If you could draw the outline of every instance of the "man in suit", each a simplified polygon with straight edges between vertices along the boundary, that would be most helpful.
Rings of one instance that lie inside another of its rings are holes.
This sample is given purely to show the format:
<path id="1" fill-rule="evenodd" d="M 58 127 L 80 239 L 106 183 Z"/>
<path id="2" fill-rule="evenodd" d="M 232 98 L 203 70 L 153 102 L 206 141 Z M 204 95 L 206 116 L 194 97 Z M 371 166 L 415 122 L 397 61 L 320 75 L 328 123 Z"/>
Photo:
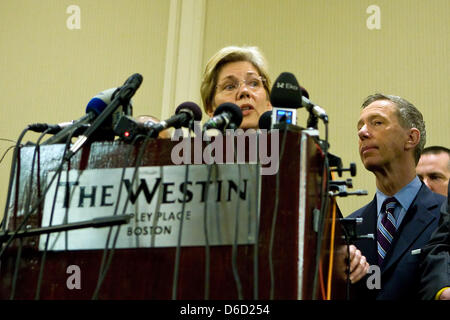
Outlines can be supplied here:
<path id="1" fill-rule="evenodd" d="M 438 228 L 432 235 L 430 240 L 426 246 L 422 249 L 420 269 L 421 273 L 420 298 L 429 300 L 433 299 L 440 300 L 450 300 L 450 210 L 450 183 L 447 188 L 447 201 L 441 206 L 441 216 Z"/>
<path id="2" fill-rule="evenodd" d="M 363 104 L 357 126 L 359 141 L 359 153 L 365 168 L 375 175 L 377 190 L 374 199 L 368 204 L 350 215 L 350 218 L 362 217 L 364 221 L 358 227 L 358 234 L 373 234 L 376 239 L 358 239 L 351 248 L 350 263 L 350 277 L 352 284 L 352 297 L 358 299 L 376 299 L 385 300 L 418 298 L 419 282 L 419 267 L 420 249 L 425 245 L 436 228 L 440 217 L 439 207 L 445 198 L 429 190 L 416 175 L 415 169 L 426 141 L 426 132 L 422 115 L 413 104 L 400 97 L 380 94 L 375 94 L 367 98 Z M 378 276 L 375 267 L 374 274 L 364 274 L 368 266 L 378 266 L 381 279 L 381 287 L 367 285 L 370 276 Z"/>

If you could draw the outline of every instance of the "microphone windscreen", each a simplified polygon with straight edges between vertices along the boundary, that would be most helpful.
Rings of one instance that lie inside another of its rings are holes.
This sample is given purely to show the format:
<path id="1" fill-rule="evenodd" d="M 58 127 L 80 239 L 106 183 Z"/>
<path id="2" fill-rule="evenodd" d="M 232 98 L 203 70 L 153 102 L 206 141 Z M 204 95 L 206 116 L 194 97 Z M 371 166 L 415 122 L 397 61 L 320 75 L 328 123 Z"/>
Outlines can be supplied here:
<path id="1" fill-rule="evenodd" d="M 143 80 L 143 76 L 141 74 L 137 73 L 136 73 L 132 75 L 125 81 L 124 86 L 128 86 L 132 88 L 133 90 L 137 90 L 140 86 Z"/>
<path id="2" fill-rule="evenodd" d="M 309 94 L 305 88 L 301 86 L 300 85 L 302 96 L 307 97 L 305 98 L 309 99 Z"/>
<path id="3" fill-rule="evenodd" d="M 270 110 L 265 112 L 260 116 L 259 120 L 258 125 L 260 129 L 270 130 L 271 129 L 272 119 L 272 111 Z"/>
<path id="4" fill-rule="evenodd" d="M 197 104 L 193 102 L 187 101 L 188 102 L 184 102 L 177 107 L 175 111 L 175 114 L 177 114 L 183 109 L 189 109 L 193 113 L 195 122 L 196 121 L 200 121 L 202 118 L 202 112 L 200 108 Z"/>
<path id="5" fill-rule="evenodd" d="M 86 113 L 93 112 L 98 116 L 98 115 L 102 113 L 105 109 L 111 102 L 115 92 L 121 88 L 110 88 L 112 89 L 108 89 L 101 92 L 89 101 L 86 107 Z"/>
<path id="6" fill-rule="evenodd" d="M 300 86 L 295 76 L 291 73 L 287 72 L 282 72 L 278 77 L 274 83 L 271 93 L 270 98 L 271 103 L 273 107 L 280 108 L 287 108 L 296 109 L 302 107 L 302 95 L 301 91 Z"/>
<path id="7" fill-rule="evenodd" d="M 218 106 L 218 107 L 214 112 L 214 116 L 216 116 L 222 113 L 227 112 L 231 114 L 231 119 L 229 120 L 237 126 L 235 127 L 239 127 L 242 122 L 243 116 L 241 109 L 235 104 L 233 103 L 227 102 Z"/>

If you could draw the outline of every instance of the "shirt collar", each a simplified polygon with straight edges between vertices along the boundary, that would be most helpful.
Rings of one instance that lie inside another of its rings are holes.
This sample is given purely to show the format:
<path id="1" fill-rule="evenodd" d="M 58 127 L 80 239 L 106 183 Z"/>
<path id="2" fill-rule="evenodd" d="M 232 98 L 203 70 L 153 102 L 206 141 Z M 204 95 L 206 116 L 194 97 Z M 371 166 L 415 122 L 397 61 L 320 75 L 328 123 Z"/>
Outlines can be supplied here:
<path id="1" fill-rule="evenodd" d="M 418 192 L 421 187 L 422 183 L 418 177 L 416 176 L 413 180 L 394 195 L 396 199 L 400 204 L 405 211 L 407 211 L 414 200 Z M 381 192 L 378 188 L 376 192 L 377 204 L 377 211 L 379 215 L 383 202 L 389 197 Z"/>

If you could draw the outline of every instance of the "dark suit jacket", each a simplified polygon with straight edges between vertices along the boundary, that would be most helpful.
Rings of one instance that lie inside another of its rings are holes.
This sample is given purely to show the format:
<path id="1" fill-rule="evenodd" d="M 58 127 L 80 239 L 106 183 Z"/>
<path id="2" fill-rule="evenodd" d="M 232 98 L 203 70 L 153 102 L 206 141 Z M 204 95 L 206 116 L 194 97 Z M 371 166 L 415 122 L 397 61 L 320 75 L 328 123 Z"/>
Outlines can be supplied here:
<path id="1" fill-rule="evenodd" d="M 419 295 L 423 299 L 433 299 L 438 291 L 444 287 L 450 287 L 450 229 L 449 196 L 442 206 L 441 211 L 441 216 L 438 228 L 432 235 L 430 240 L 422 251 L 420 270 L 421 274 L 421 283 Z M 450 183 L 449 185 L 449 195 L 450 193 Z"/>
<path id="2" fill-rule="evenodd" d="M 374 300 L 418 299 L 418 294 L 420 283 L 419 270 L 420 254 L 412 254 L 410 251 L 423 248 L 429 240 L 432 233 L 437 227 L 440 215 L 440 206 L 446 198 L 431 191 L 423 184 L 407 212 L 400 226 L 392 243 L 391 248 L 385 257 L 381 270 L 381 289 L 367 289 L 367 278 L 374 274 L 369 274 L 354 285 L 351 286 L 351 299 Z M 359 235 L 372 234 L 376 237 L 377 231 L 377 213 L 376 196 L 369 204 L 351 214 L 350 218 L 362 217 L 363 221 L 357 230 Z M 366 258 L 370 265 L 378 265 L 376 240 L 368 239 L 355 240 L 355 245 Z"/>

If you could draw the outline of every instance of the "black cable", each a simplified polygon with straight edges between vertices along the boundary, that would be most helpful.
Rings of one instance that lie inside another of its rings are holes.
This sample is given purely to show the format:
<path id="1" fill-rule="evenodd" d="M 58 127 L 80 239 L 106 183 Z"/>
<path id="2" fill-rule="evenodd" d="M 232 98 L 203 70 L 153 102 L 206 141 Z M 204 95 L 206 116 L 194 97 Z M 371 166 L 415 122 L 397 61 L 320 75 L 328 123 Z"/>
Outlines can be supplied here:
<path id="1" fill-rule="evenodd" d="M 240 183 L 242 179 L 241 170 L 241 166 L 238 162 L 237 153 L 238 155 L 237 142 L 234 146 L 234 160 L 237 165 L 238 169 L 238 176 L 236 205 L 235 218 L 235 232 L 233 244 L 232 249 L 232 268 L 233 274 L 235 281 L 239 300 L 243 300 L 242 284 L 239 275 L 238 271 L 237 258 L 238 249 L 237 245 L 239 233 L 239 227 L 240 199 L 239 201 L 240 193 Z M 258 286 L 257 281 L 258 283 L 257 272 L 258 264 L 257 260 L 258 256 L 257 248 L 254 253 L 254 272 L 255 272 L 254 279 L 254 285 L 253 294 L 257 297 Z M 256 248 L 258 245 L 258 236 L 255 236 Z M 258 141 L 258 134 L 256 134 L 257 143 Z M 259 171 L 255 174 L 259 177 Z M 258 227 L 258 223 L 255 223 L 255 226 Z M 257 189 L 255 193 L 257 194 L 259 189 Z M 256 235 L 258 234 L 258 231 L 255 231 Z M 256 216 L 256 221 L 258 218 Z"/>
<path id="2" fill-rule="evenodd" d="M 15 148 L 15 145 L 11 146 L 9 146 L 6 151 L 5 151 L 0 159 L 0 163 L 2 162 L 9 151 L 10 150 L 13 148 Z"/>
<path id="3" fill-rule="evenodd" d="M 42 283 L 42 279 L 43 275 L 48 248 L 50 234 L 47 234 L 47 236 L 41 260 L 40 271 L 38 277 L 38 282 L 36 291 L 35 295 L 35 299 L 38 300 L 40 296 L 40 292 Z M 49 226 L 53 225 L 52 224 L 58 192 L 60 185 L 60 181 L 62 169 L 58 175 L 52 207 L 49 220 Z M 75 135 L 76 128 L 68 133 L 67 137 L 64 151 L 62 157 L 64 160 L 65 155 L 69 149 L 74 133 Z M 66 187 L 65 191 L 66 193 L 65 197 L 70 201 L 69 188 L 69 181 L 70 159 L 68 159 L 66 174 Z M 69 205 L 67 205 L 64 219 L 63 223 L 67 223 L 68 217 Z M 66 251 L 68 248 L 67 230 L 65 233 L 65 245 Z"/>
<path id="4" fill-rule="evenodd" d="M 204 194 L 203 222 L 203 228 L 205 240 L 205 266 L 204 289 L 204 300 L 208 300 L 210 291 L 209 284 L 210 286 L 210 247 L 209 243 L 208 222 L 208 208 L 209 188 L 211 181 L 211 173 L 213 166 L 216 166 L 215 161 L 211 164 L 207 164 L 207 176 L 205 189 Z M 206 147 L 211 144 L 211 139 L 206 142 Z"/>
<path id="5" fill-rule="evenodd" d="M 207 217 L 208 213 L 207 211 L 209 191 L 209 187 L 211 178 L 211 174 L 212 168 L 215 164 L 214 162 L 212 165 L 208 165 L 207 170 L 208 170 L 206 183 L 205 194 L 205 201 L 203 215 L 204 230 L 205 242 L 205 276 L 204 295 L 204 299 L 207 300 L 209 299 L 209 295 L 210 273 L 210 249 L 209 245 L 208 224 Z"/>
<path id="6" fill-rule="evenodd" d="M 42 254 L 40 268 L 36 290 L 35 295 L 35 300 L 39 300 L 42 283 L 42 281 L 45 265 L 48 250 L 48 246 L 50 237 L 50 234 L 47 234 L 44 249 Z M 60 170 L 57 179 L 55 191 L 53 198 L 52 206 L 48 224 L 48 226 L 52 226 L 58 192 L 60 184 L 61 174 L 62 176 L 62 170 Z M 64 159 L 66 154 L 70 147 L 71 142 L 75 129 L 69 135 L 66 141 L 65 147 L 63 152 L 62 159 Z M 66 173 L 67 171 L 66 188 L 67 193 L 69 179 L 68 178 L 69 166 L 70 160 L 69 158 Z M 38 147 L 41 139 L 47 132 L 48 128 L 41 136 L 38 141 L 37 146 Z M 68 213 L 69 206 L 67 206 L 66 211 L 66 217 Z"/>
<path id="7" fill-rule="evenodd" d="M 178 283 L 179 269 L 181 249 L 181 242 L 183 227 L 186 199 L 187 191 L 187 187 L 189 168 L 189 164 L 186 164 L 185 177 L 185 181 L 183 193 L 182 213 L 181 215 L 179 231 L 178 236 L 178 241 L 176 249 L 176 255 L 175 260 L 174 273 L 172 291 L 172 300 L 176 300 Z"/>
<path id="8" fill-rule="evenodd" d="M 259 286 L 258 281 L 259 283 L 259 272 L 258 267 L 259 263 L 259 220 L 261 216 L 260 211 L 260 199 L 259 194 L 260 190 L 260 186 L 261 164 L 258 156 L 258 160 L 256 168 L 256 173 L 255 200 L 256 204 L 255 213 L 255 242 L 253 256 L 253 275 L 254 273 L 253 282 L 253 292 L 254 300 L 258 300 Z M 257 150 L 256 154 L 260 155 L 259 154 L 259 132 L 256 136 L 257 140 Z M 266 143 L 268 139 L 267 136 Z"/>
<path id="9" fill-rule="evenodd" d="M 22 247 L 23 247 L 22 243 L 23 239 L 21 238 L 17 239 L 19 240 L 18 251 L 16 257 L 15 266 L 13 274 L 11 290 L 10 295 L 10 300 L 14 300 L 16 287 L 17 282 L 18 272 L 22 251 Z"/>
<path id="10" fill-rule="evenodd" d="M 106 263 L 108 255 L 109 246 L 109 242 L 111 237 L 112 231 L 112 227 L 110 227 L 108 233 L 106 241 L 105 247 L 103 251 L 102 257 L 99 270 L 99 275 L 97 281 L 96 289 L 95 290 L 92 298 L 93 300 L 97 299 L 98 295 L 98 291 L 103 280 L 101 280 L 102 276 L 104 273 Z M 117 213 L 118 208 L 120 201 L 122 189 L 122 182 L 124 179 L 125 173 L 127 168 L 125 165 L 122 169 L 118 194 L 114 211 L 113 215 L 114 217 Z M 130 159 L 131 154 L 133 150 L 132 147 L 128 156 L 127 159 Z"/>
<path id="11" fill-rule="evenodd" d="M 350 242 L 348 238 L 349 237 L 346 237 L 347 247 L 347 258 L 346 263 L 347 261 L 346 276 L 346 300 L 350 300 L 350 283 L 351 285 L 350 278 Z"/>
<path id="12" fill-rule="evenodd" d="M 0 252 L 0 259 L 6 251 L 16 237 L 19 231 L 21 231 L 31 216 L 42 203 L 45 199 L 47 193 L 55 180 L 55 178 L 60 176 L 65 160 L 63 155 L 61 163 L 47 185 L 42 195 L 36 200 L 31 208 L 29 208 L 29 204 L 24 207 L 25 210 L 22 221 L 11 236 L 10 236 Z M 4 221 L 7 216 L 7 210 L 9 201 L 11 194 L 11 187 L 13 183 L 14 177 L 15 168 L 17 159 L 17 153 L 20 148 L 16 148 L 12 166 L 11 165 L 11 170 L 12 174 L 10 177 L 10 184 L 8 192 L 8 200 L 7 204 L 5 208 L 5 212 Z M 22 133 L 17 143 L 19 144 L 22 139 L 25 132 L 29 130 L 28 126 Z M 20 179 L 18 179 L 16 188 L 19 189 L 18 186 Z M 41 135 L 39 141 L 43 137 L 45 133 Z M 4 223 L 4 231 L 5 229 L 6 223 Z M 36 153 L 37 148 L 34 152 Z M 34 160 L 33 163 L 34 166 Z"/>
<path id="13" fill-rule="evenodd" d="M 36 155 L 40 153 L 40 142 L 42 138 L 46 135 L 49 130 L 45 130 L 39 137 L 35 146 L 35 149 L 33 153 L 31 169 L 29 180 L 28 185 L 29 183 L 28 197 L 24 206 L 24 208 L 29 208 L 33 190 L 33 181 L 34 171 L 36 159 Z M 15 267 L 13 275 L 12 286 L 10 300 L 13 300 L 15 295 L 17 280 L 18 272 L 21 258 L 22 248 L 23 243 L 20 239 L 18 253 L 16 259 Z M 39 166 L 39 159 L 38 161 L 38 168 Z M 39 179 L 37 177 L 37 182 Z"/>
<path id="14" fill-rule="evenodd" d="M 118 226 L 114 237 L 112 247 L 109 249 L 109 243 L 113 227 L 110 228 L 107 239 L 102 258 L 102 260 L 96 287 L 93 295 L 92 300 L 98 299 L 98 295 L 101 287 L 111 264 L 114 254 L 121 226 Z M 132 187 L 136 178 L 138 170 L 140 166 L 143 156 L 145 150 L 150 137 L 147 136 L 137 135 L 132 143 L 133 147 L 139 138 L 145 137 L 144 141 L 139 148 L 132 179 L 130 185 Z M 124 175 L 127 168 L 123 167 L 122 173 L 118 195 L 117 201 L 113 215 L 117 215 L 117 211 L 119 205 Z M 122 215 L 124 215 L 130 198 L 131 192 L 129 192 L 123 208 Z M 129 153 L 128 159 L 130 159 L 133 148 L 131 148 Z M 109 256 L 107 254 L 109 250 Z"/>
<path id="15" fill-rule="evenodd" d="M 40 135 L 36 143 L 35 148 L 32 159 L 32 163 L 29 181 L 29 190 L 28 192 L 29 196 L 24 207 L 29 209 L 31 199 L 33 182 L 34 170 L 36 159 L 36 155 L 40 153 L 40 143 L 43 137 L 47 134 L 50 129 L 47 129 Z M 36 295 L 36 299 L 38 299 L 42 280 L 43 272 L 43 266 L 45 262 L 46 253 L 47 247 L 47 243 L 41 262 L 40 272 L 38 276 L 38 285 Z M 14 273 L 13 284 L 11 299 L 13 299 L 15 292 L 16 278 L 18 274 L 18 270 L 20 258 L 19 253 L 16 260 L 16 265 Z M 54 203 L 53 205 L 51 216 L 53 217 L 54 207 Z M 21 251 L 22 241 L 20 242 L 19 252 Z M 54 202 L 55 204 L 56 198 L 57 190 L 56 189 Z M 65 150 L 67 150 L 69 146 L 68 142 Z M 58 179 L 58 186 L 59 184 L 60 173 Z M 38 169 L 39 167 L 39 159 L 38 161 Z M 48 244 L 48 239 L 49 235 L 47 237 L 47 242 Z M 38 175 L 37 180 L 40 179 Z"/>
<path id="16" fill-rule="evenodd" d="M 152 222 L 152 227 L 151 225 L 152 230 L 156 230 L 157 225 L 159 218 L 158 213 L 160 209 L 164 194 L 161 192 L 163 188 L 158 187 L 158 191 L 157 200 L 153 215 Z M 154 247 L 157 234 L 155 233 L 157 232 L 151 232 L 150 243 L 150 247 Z M 159 166 L 160 180 L 161 178 L 160 183 L 164 184 L 164 168 L 163 166 Z M 139 237 L 136 233 L 136 242 L 138 242 L 138 237 Z"/>
<path id="17" fill-rule="evenodd" d="M 321 241 L 323 236 L 325 225 L 325 216 L 327 212 L 328 208 L 328 203 L 326 193 L 328 189 L 329 183 L 329 179 L 324 177 L 325 185 L 324 190 L 321 197 L 321 207 L 319 219 L 319 227 L 316 246 L 316 263 L 314 279 L 314 284 L 316 284 L 318 280 L 318 274 L 319 270 L 320 258 L 322 250 Z M 325 162 L 327 163 L 325 167 L 328 168 L 328 161 L 325 157 Z M 325 174 L 323 175 L 327 175 L 328 170 L 324 168 Z M 313 286 L 316 288 L 316 285 Z M 314 295 L 313 298 L 314 300 Z"/>
<path id="18" fill-rule="evenodd" d="M 15 172 L 15 168 L 18 157 L 17 155 L 19 151 L 19 147 L 20 143 L 23 138 L 24 134 L 29 130 L 29 127 L 26 127 L 18 139 L 16 148 L 13 157 L 13 162 L 11 166 L 10 183 L 9 182 L 7 201 L 5 208 L 5 211 L 2 223 L 3 227 L 3 231 L 6 231 L 6 219 L 8 216 L 8 205 L 10 201 L 12 187 L 14 180 Z M 0 259 L 5 251 L 11 244 L 20 229 L 24 226 L 32 212 L 25 212 L 24 217 L 22 222 L 16 230 L 15 233 L 10 236 L 5 245 L 0 252 Z M 20 178 L 16 182 L 16 190 L 20 189 L 19 188 Z M 29 202 L 24 206 L 24 210 L 28 210 Z M 33 158 L 33 167 L 34 165 L 34 156 Z M 31 173 L 30 179 L 32 179 L 32 175 Z M 36 148 L 35 151 L 36 153 Z"/>
<path id="19" fill-rule="evenodd" d="M 14 300 L 16 289 L 17 280 L 19 268 L 21 257 L 23 246 L 23 242 L 21 238 L 19 241 L 15 264 L 12 281 L 10 296 L 10 300 Z M 32 167 L 29 179 L 29 193 L 28 191 L 29 196 L 24 207 L 24 208 L 28 208 L 31 197 L 32 191 L 33 175 L 34 171 L 34 167 L 36 152 L 39 148 L 40 147 L 36 146 L 32 160 Z"/>
<path id="20" fill-rule="evenodd" d="M 1 222 L 1 227 L 3 231 L 5 231 L 7 222 L 8 214 L 8 209 L 10 201 L 13 182 L 14 182 L 15 170 L 16 165 L 18 156 L 18 150 L 20 150 L 21 142 L 24 136 L 29 129 L 28 125 L 21 133 L 18 140 L 14 146 L 9 147 L 3 155 L 0 161 L 1 162 L 11 148 L 15 147 L 12 160 L 8 190 L 4 214 L 3 218 Z M 15 265 L 12 282 L 12 287 L 10 295 L 10 300 L 14 299 L 15 294 L 15 290 L 18 272 L 18 267 L 21 256 L 22 248 L 22 241 L 20 238 L 19 245 Z M 8 245 L 6 245 L 0 254 L 0 258 L 6 249 Z M 1 140 L 15 142 L 11 140 L 5 139 L 1 138 Z M 10 243 L 13 241 L 11 239 Z M 16 182 L 17 184 L 20 182 Z"/>
<path id="21" fill-rule="evenodd" d="M 283 134 L 279 160 L 279 169 L 276 174 L 275 199 L 274 209 L 273 211 L 271 229 L 269 247 L 269 259 L 270 281 L 270 300 L 274 300 L 275 284 L 275 280 L 273 260 L 273 249 L 277 217 L 279 204 L 279 198 L 280 176 L 280 170 L 286 142 L 287 136 L 287 126 L 283 126 Z"/>
<path id="22" fill-rule="evenodd" d="M 11 198 L 12 188 L 14 181 L 15 172 L 17 163 L 18 155 L 19 149 L 20 151 L 21 142 L 24 136 L 29 129 L 28 125 L 21 133 L 16 143 L 12 159 L 10 174 L 7 194 L 6 203 L 4 211 L 4 213 L 1 224 L 2 230 L 5 231 L 6 229 L 7 220 L 8 214 L 8 207 L 10 203 Z M 1 254 L 0 252 L 0 256 L 1 258 Z"/>
<path id="23" fill-rule="evenodd" d="M 328 125 L 329 124 L 325 123 L 325 144 L 321 148 L 324 154 L 324 161 L 322 171 L 321 192 L 321 207 L 319 219 L 319 228 L 317 236 L 314 277 L 313 284 L 313 294 L 311 298 L 314 300 L 316 296 L 319 269 L 321 252 L 321 242 L 323 234 L 324 229 L 325 217 L 328 207 L 329 185 L 329 175 L 328 150 Z M 325 187 L 323 186 L 325 181 Z"/>
<path id="24" fill-rule="evenodd" d="M 174 270 L 172 288 L 172 300 L 176 300 L 177 294 L 178 283 L 179 271 L 180 258 L 181 250 L 181 242 L 183 227 L 185 211 L 186 200 L 187 192 L 187 186 L 189 174 L 189 164 L 186 164 L 185 177 L 184 181 L 183 196 L 182 211 L 178 236 L 178 240 L 176 249 Z M 209 296 L 209 282 L 208 285 L 205 282 L 205 292 L 204 294 Z M 189 128 L 192 129 L 194 124 L 193 119 Z M 191 129 L 188 132 L 188 138 L 191 138 Z M 208 265 L 209 263 L 209 251 L 208 252 Z M 209 270 L 208 271 L 208 275 L 204 275 L 209 277 Z M 205 199 L 205 203 L 208 201 Z M 209 250 L 209 246 L 208 249 Z M 209 265 L 208 268 L 209 269 Z"/>
<path id="25" fill-rule="evenodd" d="M 101 284 L 103 280 L 102 280 L 108 255 L 109 246 L 109 242 L 111 237 L 112 231 L 112 227 L 110 227 L 108 233 L 106 241 L 105 247 L 103 251 L 102 257 L 99 270 L 99 275 L 97 279 L 96 290 L 95 288 L 94 293 L 91 299 L 96 300 L 98 297 L 98 292 L 100 288 Z M 113 215 L 114 217 L 117 213 L 118 207 L 119 206 L 122 189 L 122 181 L 124 180 L 124 176 L 127 168 L 125 165 L 122 169 L 118 194 L 114 211 Z M 130 152 L 127 158 L 128 159 L 130 159 L 131 153 L 132 152 Z"/>
<path id="26" fill-rule="evenodd" d="M 239 230 L 239 209 L 240 205 L 239 201 L 240 193 L 241 169 L 240 164 L 236 161 L 238 169 L 237 197 L 236 200 L 235 222 L 234 239 L 232 249 L 232 268 L 233 274 L 235 281 L 239 300 L 243 300 L 242 286 L 239 275 L 238 271 L 237 262 L 237 250 L 238 250 L 237 246 Z M 235 154 L 237 157 L 237 147 L 235 144 Z"/>
<path id="27" fill-rule="evenodd" d="M 22 221 L 19 226 L 9 238 L 7 242 L 0 253 L 0 259 L 4 253 L 11 243 L 15 238 L 17 234 L 27 222 L 31 215 L 41 204 L 44 201 L 46 194 L 50 188 L 55 179 L 60 173 L 63 167 L 64 162 L 64 158 L 61 164 L 57 169 L 55 173 L 44 191 L 42 196 L 36 201 L 34 207 L 32 207 L 30 211 L 24 213 L 24 217 Z"/>

